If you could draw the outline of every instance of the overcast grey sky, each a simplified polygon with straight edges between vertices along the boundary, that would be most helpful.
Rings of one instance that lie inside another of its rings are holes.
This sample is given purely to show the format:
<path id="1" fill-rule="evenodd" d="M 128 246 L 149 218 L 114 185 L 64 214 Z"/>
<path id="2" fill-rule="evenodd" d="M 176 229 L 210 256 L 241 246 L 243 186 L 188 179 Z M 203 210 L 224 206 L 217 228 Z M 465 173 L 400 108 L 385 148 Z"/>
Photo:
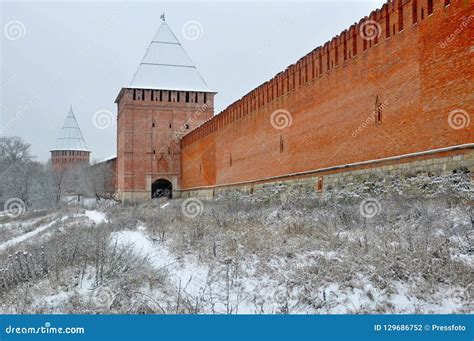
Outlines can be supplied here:
<path id="1" fill-rule="evenodd" d="M 160 23 L 160 14 L 165 11 L 167 22 L 210 87 L 217 92 L 215 114 L 297 60 L 316 47 L 324 43 L 385 2 L 380 0 L 350 1 L 332 1 L 277 2 L 271 1 L 249 2 L 175 2 L 150 1 L 146 2 L 54 1 L 18 2 L 1 2 L 1 41 L 0 124 L 1 134 L 21 136 L 32 145 L 33 152 L 41 162 L 49 159 L 49 153 L 71 103 L 93 159 L 102 159 L 115 155 L 116 138 L 115 123 L 116 108 L 114 101 L 121 87 L 128 85 Z M 98 129 L 93 122 L 94 113 L 105 109 L 113 113 L 113 124 L 104 129 Z M 197 22 L 198 36 L 185 36 L 183 26 L 190 21 Z"/>

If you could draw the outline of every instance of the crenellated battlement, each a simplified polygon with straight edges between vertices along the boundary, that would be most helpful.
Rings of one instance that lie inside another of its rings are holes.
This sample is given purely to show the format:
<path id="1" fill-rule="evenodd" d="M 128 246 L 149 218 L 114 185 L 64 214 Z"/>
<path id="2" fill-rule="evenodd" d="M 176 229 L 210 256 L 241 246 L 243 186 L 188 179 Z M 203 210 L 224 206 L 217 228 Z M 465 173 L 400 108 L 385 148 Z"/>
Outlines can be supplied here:
<path id="1" fill-rule="evenodd" d="M 268 106 L 276 104 L 279 100 L 292 93 L 300 91 L 299 89 L 315 82 L 319 82 L 323 77 L 329 77 L 331 73 L 340 68 L 346 68 L 343 72 L 349 72 L 351 65 L 367 55 L 375 48 L 381 49 L 393 39 L 402 34 L 418 34 L 419 30 L 407 30 L 407 28 L 419 25 L 423 26 L 427 18 L 433 15 L 449 15 L 444 11 L 448 7 L 454 5 L 462 6 L 463 0 L 389 0 L 379 9 L 374 10 L 370 14 L 322 45 L 317 47 L 268 81 L 262 84 L 245 95 L 199 127 L 190 132 L 182 138 L 182 146 L 187 146 L 247 115 Z"/>

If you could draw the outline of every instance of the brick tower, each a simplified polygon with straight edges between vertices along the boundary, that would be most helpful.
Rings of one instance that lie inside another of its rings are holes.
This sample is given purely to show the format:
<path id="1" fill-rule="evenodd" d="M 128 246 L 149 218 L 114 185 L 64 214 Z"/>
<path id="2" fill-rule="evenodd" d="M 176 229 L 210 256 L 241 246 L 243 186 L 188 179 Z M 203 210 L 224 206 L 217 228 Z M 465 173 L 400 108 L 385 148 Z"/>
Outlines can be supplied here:
<path id="1" fill-rule="evenodd" d="M 74 166 L 84 166 L 89 164 L 90 155 L 90 151 L 87 147 L 71 106 L 56 141 L 54 148 L 50 151 L 52 164 L 54 170 L 62 170 L 71 168 Z"/>
<path id="2" fill-rule="evenodd" d="M 117 185 L 118 193 L 122 200 L 130 202 L 162 196 L 171 197 L 178 197 L 181 184 L 181 170 L 180 159 L 181 153 L 180 138 L 185 134 L 213 116 L 215 92 L 211 91 L 162 16 L 162 22 L 134 76 L 130 86 L 122 88 L 116 99 L 118 113 L 117 122 Z"/>

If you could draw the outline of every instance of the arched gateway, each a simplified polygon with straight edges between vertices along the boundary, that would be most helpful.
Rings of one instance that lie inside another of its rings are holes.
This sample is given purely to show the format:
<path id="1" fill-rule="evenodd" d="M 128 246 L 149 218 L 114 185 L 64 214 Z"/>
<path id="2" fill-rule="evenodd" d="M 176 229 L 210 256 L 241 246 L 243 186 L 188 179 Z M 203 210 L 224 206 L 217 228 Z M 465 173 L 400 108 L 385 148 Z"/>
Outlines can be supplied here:
<path id="1" fill-rule="evenodd" d="M 172 197 L 172 183 L 169 181 L 165 179 L 159 179 L 152 183 L 152 188 L 151 192 L 152 194 L 152 198 L 165 197 L 171 199 Z"/>

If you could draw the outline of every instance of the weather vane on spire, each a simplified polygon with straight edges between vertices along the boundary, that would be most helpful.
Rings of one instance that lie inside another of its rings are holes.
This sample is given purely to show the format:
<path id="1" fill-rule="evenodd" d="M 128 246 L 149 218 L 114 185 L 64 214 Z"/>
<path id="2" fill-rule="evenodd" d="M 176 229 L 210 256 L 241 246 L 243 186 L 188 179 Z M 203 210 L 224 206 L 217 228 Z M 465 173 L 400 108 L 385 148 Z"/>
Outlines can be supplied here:
<path id="1" fill-rule="evenodd" d="M 160 18 L 164 23 L 165 19 L 165 12 L 163 12 L 160 17 Z"/>

